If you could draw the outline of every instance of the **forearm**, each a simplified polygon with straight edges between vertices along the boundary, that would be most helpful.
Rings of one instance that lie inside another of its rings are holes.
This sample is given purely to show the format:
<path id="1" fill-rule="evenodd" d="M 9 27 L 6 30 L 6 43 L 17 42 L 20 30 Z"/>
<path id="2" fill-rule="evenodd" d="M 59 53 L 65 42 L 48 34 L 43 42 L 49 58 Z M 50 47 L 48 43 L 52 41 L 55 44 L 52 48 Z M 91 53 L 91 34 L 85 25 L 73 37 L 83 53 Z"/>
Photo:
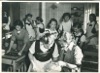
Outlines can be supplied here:
<path id="1" fill-rule="evenodd" d="M 13 45 L 14 41 L 12 41 L 11 40 L 9 49 L 10 51 Z"/>
<path id="2" fill-rule="evenodd" d="M 80 46 L 81 50 L 82 49 L 84 42 L 81 42 L 79 46 Z"/>
<path id="3" fill-rule="evenodd" d="M 23 52 L 26 46 L 26 45 L 25 43 L 20 51 Z"/>
<path id="4" fill-rule="evenodd" d="M 58 57 L 53 57 L 53 62 L 57 62 L 58 61 Z"/>
<path id="5" fill-rule="evenodd" d="M 69 63 L 66 64 L 67 67 L 72 69 L 77 67 L 77 65 Z"/>

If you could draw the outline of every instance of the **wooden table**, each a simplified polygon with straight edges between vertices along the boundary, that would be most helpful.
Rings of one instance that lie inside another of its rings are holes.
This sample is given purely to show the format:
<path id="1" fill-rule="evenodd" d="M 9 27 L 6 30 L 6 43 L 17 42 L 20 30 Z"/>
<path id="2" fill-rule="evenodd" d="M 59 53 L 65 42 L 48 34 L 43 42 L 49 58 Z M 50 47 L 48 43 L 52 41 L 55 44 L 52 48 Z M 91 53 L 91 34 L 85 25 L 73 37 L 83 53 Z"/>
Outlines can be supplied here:
<path id="1" fill-rule="evenodd" d="M 25 55 L 19 56 L 13 56 L 5 55 L 3 56 L 2 57 L 2 63 L 5 64 L 11 65 L 13 68 L 13 72 L 16 72 L 16 69 L 19 67 L 17 66 L 19 62 L 20 63 L 24 61 L 25 61 Z"/>

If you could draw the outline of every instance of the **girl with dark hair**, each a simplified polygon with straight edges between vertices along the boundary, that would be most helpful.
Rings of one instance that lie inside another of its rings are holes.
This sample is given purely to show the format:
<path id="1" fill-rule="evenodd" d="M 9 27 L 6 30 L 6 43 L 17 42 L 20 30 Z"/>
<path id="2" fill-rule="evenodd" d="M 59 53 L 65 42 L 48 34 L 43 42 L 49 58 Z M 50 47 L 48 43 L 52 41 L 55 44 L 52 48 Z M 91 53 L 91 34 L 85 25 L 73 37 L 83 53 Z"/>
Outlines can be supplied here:
<path id="1" fill-rule="evenodd" d="M 86 35 L 87 39 L 87 43 L 90 45 L 97 45 L 98 41 L 97 43 L 98 38 L 97 40 L 98 36 L 98 25 L 96 19 L 96 15 L 94 14 L 90 14 L 89 17 L 90 22 L 87 24 Z"/>
<path id="2" fill-rule="evenodd" d="M 33 26 L 32 13 L 31 15 L 30 13 L 26 15 L 24 21 L 24 26 L 28 33 L 30 40 L 30 41 L 34 41 L 34 40 L 36 36 L 35 31 Z"/>
<path id="3" fill-rule="evenodd" d="M 53 26 L 52 23 L 55 22 L 55 27 L 53 28 L 57 30 L 58 24 L 57 20 L 53 18 L 49 21 L 49 22 L 47 26 L 48 30 L 49 29 Z"/>
<path id="4" fill-rule="evenodd" d="M 43 33 L 45 29 L 44 27 L 43 20 L 41 17 L 36 17 L 36 24 L 34 24 L 34 27 L 36 27 L 36 39 L 38 40 L 43 36 L 45 35 Z"/>
<path id="5" fill-rule="evenodd" d="M 73 25 L 73 22 L 72 22 L 70 13 L 64 13 L 62 16 L 60 21 L 61 21 L 60 27 L 59 28 L 59 32 L 63 31 L 64 32 L 71 32 L 71 29 Z"/>
<path id="6" fill-rule="evenodd" d="M 12 32 L 12 35 L 10 45 L 8 51 L 7 49 L 7 53 L 8 53 L 12 51 L 17 51 L 19 56 L 23 54 L 21 53 L 26 53 L 28 50 L 28 48 L 26 48 L 29 41 L 29 38 L 28 33 L 23 27 L 23 23 L 19 20 L 15 21 L 15 22 L 14 26 L 15 24 L 15 28 Z"/>
<path id="7" fill-rule="evenodd" d="M 82 26 L 82 24 L 78 22 L 77 22 L 73 24 L 73 34 L 75 39 L 75 43 L 81 48 L 82 48 L 83 44 L 86 40 L 86 38 L 83 31 Z"/>
<path id="8" fill-rule="evenodd" d="M 50 37 L 49 38 L 51 43 L 52 43 L 57 39 L 58 35 L 57 28 L 58 24 L 56 19 L 52 18 L 47 25 L 47 29 L 46 30 L 45 28 L 46 32 L 47 30 L 50 35 Z"/>

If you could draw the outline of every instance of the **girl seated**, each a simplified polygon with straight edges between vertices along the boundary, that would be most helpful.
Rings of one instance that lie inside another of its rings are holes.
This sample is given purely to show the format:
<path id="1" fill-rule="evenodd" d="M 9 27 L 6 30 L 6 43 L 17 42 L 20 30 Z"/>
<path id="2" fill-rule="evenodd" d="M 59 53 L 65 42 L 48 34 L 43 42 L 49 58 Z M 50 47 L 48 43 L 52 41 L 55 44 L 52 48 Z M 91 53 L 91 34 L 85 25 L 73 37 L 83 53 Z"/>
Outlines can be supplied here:
<path id="1" fill-rule="evenodd" d="M 87 24 L 87 28 L 86 32 L 87 42 L 85 42 L 89 45 L 94 45 L 92 46 L 97 45 L 98 45 L 98 24 L 96 19 L 96 15 L 94 14 L 90 14 L 89 17 L 90 22 Z"/>
<path id="2" fill-rule="evenodd" d="M 73 34 L 75 39 L 75 43 L 81 48 L 82 48 L 84 43 L 85 43 L 86 39 L 85 35 L 82 29 L 82 24 L 78 22 L 76 22 L 75 24 L 74 22 L 73 29 Z"/>
<path id="3" fill-rule="evenodd" d="M 58 56 L 59 56 L 58 52 L 58 48 L 56 43 L 55 42 L 51 44 L 49 41 L 50 41 L 49 37 L 50 36 L 46 35 L 41 38 L 42 39 L 37 40 L 34 42 L 33 43 L 29 50 L 29 58 L 31 63 L 28 71 L 33 71 L 42 72 L 46 72 L 47 70 L 47 68 L 46 68 L 51 61 L 55 61 L 53 62 L 57 61 Z"/>
<path id="4" fill-rule="evenodd" d="M 83 56 L 81 49 L 73 42 L 73 37 L 71 33 L 66 32 L 64 35 L 64 39 L 62 41 L 62 49 L 60 55 L 60 59 L 59 57 L 60 61 L 58 62 L 61 67 L 62 65 L 62 71 L 67 72 L 72 70 L 73 69 L 78 69 L 79 66 L 80 68 Z"/>

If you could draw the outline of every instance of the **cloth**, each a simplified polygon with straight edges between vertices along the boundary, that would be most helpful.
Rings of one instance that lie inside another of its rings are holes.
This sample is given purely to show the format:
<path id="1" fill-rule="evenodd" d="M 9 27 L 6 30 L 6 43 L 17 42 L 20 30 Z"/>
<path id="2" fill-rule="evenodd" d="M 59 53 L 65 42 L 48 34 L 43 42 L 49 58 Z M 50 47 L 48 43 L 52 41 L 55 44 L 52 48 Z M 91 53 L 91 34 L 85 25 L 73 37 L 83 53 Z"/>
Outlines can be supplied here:
<path id="1" fill-rule="evenodd" d="M 45 29 L 45 31 L 50 31 L 48 32 L 52 35 L 49 36 L 49 44 L 53 45 L 52 44 L 53 42 L 54 44 L 54 42 L 57 38 L 58 33 L 57 30 L 55 30 Z"/>
<path id="2" fill-rule="evenodd" d="M 17 50 L 20 51 L 22 49 L 23 45 L 28 43 L 29 42 L 29 38 L 28 33 L 25 29 L 21 29 L 21 30 L 18 34 L 17 30 L 14 30 L 12 33 L 11 41 L 12 39 L 12 41 L 16 41 L 17 45 Z M 26 50 L 26 49 L 25 48 L 25 50 Z"/>
<path id="3" fill-rule="evenodd" d="M 94 20 L 93 22 L 89 22 L 87 25 L 87 29 L 86 34 L 88 39 L 89 37 L 94 35 L 94 33 L 92 33 L 92 30 L 95 24 L 95 27 L 96 31 L 98 31 L 98 24 L 96 24 L 96 26 Z M 98 39 L 99 38 L 96 37 L 92 38 L 88 44 L 91 45 L 97 45 L 98 43 Z"/>
<path id="4" fill-rule="evenodd" d="M 41 40 L 37 40 L 35 44 L 35 53 L 32 55 L 35 56 L 36 59 L 43 62 L 44 61 L 46 61 L 50 59 L 51 57 L 52 59 L 52 54 L 54 50 L 55 46 L 55 42 L 52 46 L 53 47 L 49 47 L 48 43 L 46 47 L 45 47 L 47 50 L 48 51 L 41 51 L 41 49 L 43 50 L 45 48 L 43 47 L 42 46 L 40 50 L 40 41 Z M 41 45 L 44 45 L 43 42 Z"/>
<path id="5" fill-rule="evenodd" d="M 46 61 L 42 62 L 38 60 L 34 57 L 34 62 L 37 68 L 39 69 L 38 72 L 45 72 L 45 71 L 44 67 L 49 63 L 51 63 L 49 62 L 53 60 L 51 59 L 50 59 Z M 55 45 L 54 50 L 52 56 L 54 57 L 58 57 L 59 56 L 58 51 L 57 45 Z M 34 42 L 30 48 L 29 51 L 32 55 L 33 54 L 35 53 L 35 43 L 37 42 Z M 41 41 L 40 43 L 40 48 L 43 53 L 44 51 L 44 53 L 48 51 L 50 49 L 47 50 L 42 43 Z M 30 70 L 27 71 L 30 71 L 32 67 L 31 66 Z M 34 66 L 33 69 L 34 71 Z M 51 45 L 50 47 L 52 47 Z"/>
<path id="6" fill-rule="evenodd" d="M 43 33 L 44 31 L 44 24 L 40 23 L 42 24 L 38 24 L 37 27 L 38 28 L 40 33 Z"/>
<path id="7" fill-rule="evenodd" d="M 25 24 L 25 26 L 27 31 L 30 39 L 30 41 L 35 38 L 35 31 L 30 23 L 31 22 L 28 22 L 26 19 L 26 23 L 28 23 L 31 25 Z"/>
<path id="8" fill-rule="evenodd" d="M 62 60 L 69 63 L 74 64 L 81 64 L 81 63 L 83 56 L 81 49 L 72 42 L 71 41 L 70 45 L 65 44 L 67 45 L 65 46 Z"/>
<path id="9" fill-rule="evenodd" d="M 61 71 L 61 67 L 58 62 L 52 62 L 52 61 L 46 65 L 45 68 L 46 72 L 60 72 Z"/>
<path id="10" fill-rule="evenodd" d="M 44 24 L 42 23 L 38 24 L 36 26 L 36 36 L 37 34 L 36 38 L 39 39 L 43 36 L 43 33 L 45 29 L 44 28 Z"/>
<path id="11" fill-rule="evenodd" d="M 35 43 L 37 42 L 33 42 L 33 43 L 29 49 L 29 52 L 32 54 L 36 53 L 35 52 Z M 53 53 L 53 57 L 58 57 L 59 56 L 57 44 L 55 44 L 54 52 Z M 41 42 L 40 43 L 40 48 L 42 52 L 44 52 L 48 51 L 48 48 L 47 50 Z M 52 47 L 51 45 L 50 47 Z"/>
<path id="12" fill-rule="evenodd" d="M 86 41 L 86 37 L 83 33 L 83 36 L 81 32 L 78 33 L 75 33 L 74 35 L 75 39 L 75 43 L 78 45 L 77 43 L 81 42 L 85 42 Z"/>
<path id="13" fill-rule="evenodd" d="M 92 33 L 92 30 L 95 24 L 94 20 L 93 22 L 89 22 L 87 25 L 87 27 L 86 31 L 87 37 L 89 37 L 95 34 Z M 95 27 L 96 30 L 98 30 L 97 24 Z"/>
<path id="14" fill-rule="evenodd" d="M 59 27 L 60 30 L 64 30 L 64 32 L 70 32 L 71 30 L 72 25 L 73 27 L 73 23 L 70 19 L 68 22 L 64 22 L 64 20 L 60 25 L 60 29 Z M 62 28 L 63 28 L 64 29 L 62 29 Z"/>

